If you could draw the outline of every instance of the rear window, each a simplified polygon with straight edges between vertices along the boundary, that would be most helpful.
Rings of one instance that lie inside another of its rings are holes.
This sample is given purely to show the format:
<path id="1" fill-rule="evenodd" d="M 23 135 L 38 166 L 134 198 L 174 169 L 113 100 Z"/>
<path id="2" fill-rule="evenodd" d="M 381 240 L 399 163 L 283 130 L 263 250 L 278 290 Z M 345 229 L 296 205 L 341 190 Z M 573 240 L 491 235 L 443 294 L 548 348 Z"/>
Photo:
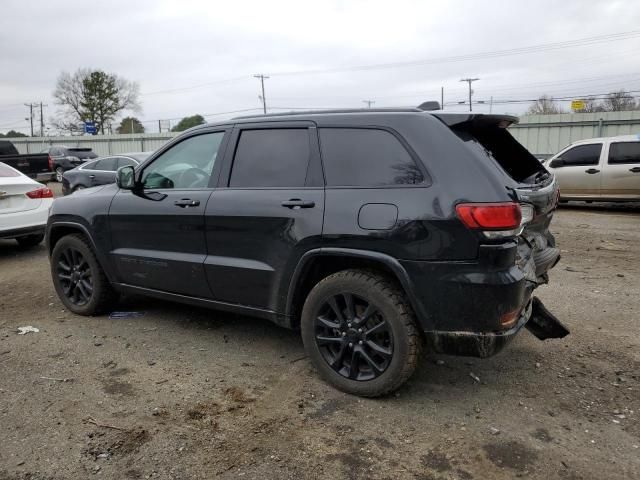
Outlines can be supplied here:
<path id="1" fill-rule="evenodd" d="M 609 151 L 609 155 L 608 164 L 631 164 L 640 163 L 640 142 L 616 142 L 610 144 Z"/>
<path id="2" fill-rule="evenodd" d="M 500 128 L 496 125 L 478 126 L 468 123 L 464 123 L 452 127 L 453 132 L 471 148 L 477 153 L 494 161 L 513 179 L 518 182 L 525 182 L 533 176 L 546 171 L 539 161 L 504 128 Z"/>
<path id="3" fill-rule="evenodd" d="M 74 156 L 80 159 L 93 159 L 99 157 L 89 148 L 67 148 L 67 156 Z"/>
<path id="4" fill-rule="evenodd" d="M 19 153 L 18 152 L 14 145 L 8 141 L 0 141 L 0 155 L 16 155 Z"/>
<path id="5" fill-rule="evenodd" d="M 0 177 L 4 178 L 9 177 L 17 177 L 21 176 L 21 174 L 15 170 L 6 165 L 7 164 L 0 163 Z"/>
<path id="6" fill-rule="evenodd" d="M 424 175 L 402 143 L 390 132 L 378 129 L 342 128 L 321 128 L 319 131 L 326 182 L 328 186 L 352 186 L 375 187 L 380 186 L 420 184 L 424 182 Z"/>
<path id="7" fill-rule="evenodd" d="M 234 158 L 229 187 L 301 187 L 305 185 L 306 174 L 310 157 L 309 133 L 307 129 L 264 129 L 260 130 L 245 130 L 241 133 Z"/>

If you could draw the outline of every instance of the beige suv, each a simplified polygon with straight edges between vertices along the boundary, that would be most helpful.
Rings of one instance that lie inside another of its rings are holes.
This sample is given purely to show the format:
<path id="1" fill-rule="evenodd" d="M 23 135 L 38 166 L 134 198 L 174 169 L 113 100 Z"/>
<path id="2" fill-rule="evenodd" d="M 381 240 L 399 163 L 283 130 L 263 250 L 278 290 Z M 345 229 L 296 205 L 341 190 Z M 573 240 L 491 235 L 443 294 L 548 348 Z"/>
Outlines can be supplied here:
<path id="1" fill-rule="evenodd" d="M 583 140 L 573 143 L 551 158 L 547 164 L 547 169 L 555 175 L 560 186 L 561 200 L 614 201 L 640 201 L 640 135 L 628 135 L 623 136 Z"/>

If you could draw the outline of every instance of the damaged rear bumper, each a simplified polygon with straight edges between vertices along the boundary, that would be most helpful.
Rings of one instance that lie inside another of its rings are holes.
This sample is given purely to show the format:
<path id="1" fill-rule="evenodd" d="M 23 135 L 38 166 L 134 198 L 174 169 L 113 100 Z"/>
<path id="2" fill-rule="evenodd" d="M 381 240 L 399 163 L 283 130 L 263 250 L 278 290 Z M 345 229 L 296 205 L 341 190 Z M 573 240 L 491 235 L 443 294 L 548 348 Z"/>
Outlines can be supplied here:
<path id="1" fill-rule="evenodd" d="M 439 331 L 429 331 L 425 333 L 430 350 L 436 353 L 464 356 L 470 356 L 484 358 L 494 355 L 505 347 L 523 327 L 527 327 L 536 337 L 542 340 L 553 338 L 564 338 L 569 332 L 559 320 L 548 311 L 537 297 L 533 297 L 523 311 L 515 325 L 508 330 L 496 332 Z"/>

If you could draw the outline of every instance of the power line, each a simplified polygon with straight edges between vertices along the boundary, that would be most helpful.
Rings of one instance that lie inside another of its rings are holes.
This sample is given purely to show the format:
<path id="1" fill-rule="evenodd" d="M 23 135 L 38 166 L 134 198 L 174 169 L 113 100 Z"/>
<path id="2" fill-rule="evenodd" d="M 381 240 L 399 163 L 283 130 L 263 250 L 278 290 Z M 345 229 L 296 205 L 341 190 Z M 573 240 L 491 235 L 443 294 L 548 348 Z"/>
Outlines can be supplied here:
<path id="1" fill-rule="evenodd" d="M 348 67 L 336 67 L 332 68 L 277 72 L 272 72 L 271 76 L 285 76 L 336 73 L 351 71 L 373 70 L 406 67 L 429 65 L 440 63 L 447 63 L 481 59 L 540 52 L 565 48 L 590 45 L 614 41 L 625 40 L 640 36 L 640 30 L 588 37 L 561 42 L 547 43 L 509 49 L 480 52 L 472 54 L 442 57 L 412 61 L 364 65 Z"/>
<path id="2" fill-rule="evenodd" d="M 250 78 L 249 74 L 237 77 L 224 79 L 213 80 L 209 82 L 204 83 L 185 87 L 179 87 L 171 89 L 162 90 L 143 93 L 140 94 L 140 96 L 149 96 L 162 94 L 173 93 L 181 92 L 210 86 L 218 84 L 237 82 L 237 81 L 249 79 Z"/>

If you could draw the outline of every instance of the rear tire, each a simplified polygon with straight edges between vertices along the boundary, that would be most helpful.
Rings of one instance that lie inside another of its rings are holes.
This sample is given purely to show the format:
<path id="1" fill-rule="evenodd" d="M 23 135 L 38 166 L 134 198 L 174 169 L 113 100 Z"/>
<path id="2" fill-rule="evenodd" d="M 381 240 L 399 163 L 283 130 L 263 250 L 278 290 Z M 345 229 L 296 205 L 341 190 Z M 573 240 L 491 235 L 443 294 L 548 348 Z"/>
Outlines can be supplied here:
<path id="1" fill-rule="evenodd" d="M 55 177 L 57 182 L 62 183 L 64 170 L 62 167 L 57 167 L 55 170 Z"/>
<path id="2" fill-rule="evenodd" d="M 306 352 L 320 374 L 326 381 L 344 392 L 366 397 L 375 397 L 391 393 L 406 382 L 416 369 L 422 348 L 422 339 L 416 325 L 414 314 L 402 291 L 385 276 L 364 270 L 344 270 L 331 275 L 320 281 L 310 292 L 303 307 L 301 322 L 302 337 Z"/>
<path id="3" fill-rule="evenodd" d="M 101 314 L 108 310 L 117 300 L 118 296 L 108 280 L 93 251 L 91 246 L 84 236 L 77 234 L 72 234 L 63 237 L 56 243 L 51 255 L 51 273 L 55 289 L 60 299 L 67 309 L 76 314 L 88 316 Z"/>
<path id="4" fill-rule="evenodd" d="M 28 248 L 36 246 L 42 242 L 44 238 L 44 234 L 33 234 L 25 236 L 16 238 L 17 243 L 22 247 Z"/>

